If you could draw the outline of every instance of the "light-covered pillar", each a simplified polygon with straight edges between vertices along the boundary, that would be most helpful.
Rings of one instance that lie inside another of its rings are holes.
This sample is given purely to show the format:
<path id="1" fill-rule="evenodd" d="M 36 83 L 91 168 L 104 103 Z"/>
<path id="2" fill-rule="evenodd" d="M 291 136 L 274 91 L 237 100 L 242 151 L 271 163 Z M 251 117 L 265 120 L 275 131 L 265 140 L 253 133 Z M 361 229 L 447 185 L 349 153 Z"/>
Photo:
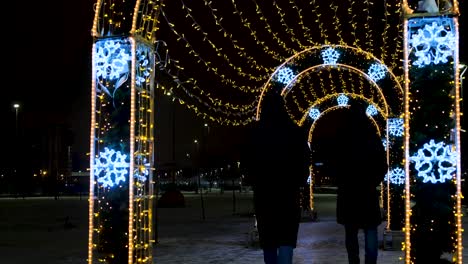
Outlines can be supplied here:
<path id="1" fill-rule="evenodd" d="M 428 10 L 422 8 L 412 11 L 407 4 L 407 1 L 403 1 L 404 19 L 404 60 L 405 82 L 405 171 L 407 176 L 405 182 L 405 263 L 439 263 L 443 257 L 452 263 L 462 264 L 461 179 L 460 148 L 460 90 L 459 67 L 459 46 L 458 4 L 455 0 L 448 9 L 441 6 Z"/>

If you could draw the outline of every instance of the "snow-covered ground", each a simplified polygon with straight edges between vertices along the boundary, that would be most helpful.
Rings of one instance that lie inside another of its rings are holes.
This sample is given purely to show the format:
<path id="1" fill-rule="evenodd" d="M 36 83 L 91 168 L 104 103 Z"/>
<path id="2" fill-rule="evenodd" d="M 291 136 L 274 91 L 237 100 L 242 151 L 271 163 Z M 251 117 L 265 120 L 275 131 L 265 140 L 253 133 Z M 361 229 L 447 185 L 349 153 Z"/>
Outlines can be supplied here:
<path id="1" fill-rule="evenodd" d="M 158 224 L 157 242 L 154 246 L 154 264 L 162 264 L 200 263 L 207 264 L 214 263 L 244 264 L 248 263 L 259 264 L 263 263 L 261 250 L 249 244 L 249 232 L 253 227 L 254 223 L 251 193 L 236 193 L 235 208 L 233 203 L 232 192 L 228 191 L 223 194 L 217 193 L 204 194 L 205 220 L 202 219 L 202 213 L 200 196 L 195 194 L 185 194 L 186 208 L 162 208 L 157 212 Z M 0 199 L 0 264 L 86 264 L 88 215 L 86 196 L 81 200 L 77 197 L 70 198 L 64 197 L 57 201 L 52 198 Z M 300 226 L 298 246 L 295 251 L 294 264 L 326 264 L 347 263 L 343 228 L 335 222 L 334 209 L 335 195 L 316 195 L 318 222 L 303 221 Z M 404 263 L 400 259 L 403 255 L 401 251 L 379 250 L 379 264 Z M 465 231 L 464 238 L 464 259 L 468 259 L 467 248 L 468 237 Z M 467 218 L 463 224 L 468 225 Z M 69 225 L 65 225 L 67 217 Z"/>

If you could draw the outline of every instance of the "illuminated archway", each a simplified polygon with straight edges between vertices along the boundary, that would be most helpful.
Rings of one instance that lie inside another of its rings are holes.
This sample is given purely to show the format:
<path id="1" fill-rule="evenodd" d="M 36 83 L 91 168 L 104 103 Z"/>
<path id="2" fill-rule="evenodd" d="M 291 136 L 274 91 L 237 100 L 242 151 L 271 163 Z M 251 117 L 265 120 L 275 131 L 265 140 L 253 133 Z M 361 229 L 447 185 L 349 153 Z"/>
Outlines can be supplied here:
<path id="1" fill-rule="evenodd" d="M 281 90 L 287 110 L 290 110 L 292 104 L 290 98 L 293 91 L 304 89 L 318 89 L 313 85 L 307 88 L 297 87 L 301 83 L 307 82 L 318 74 L 325 71 L 346 71 L 363 79 L 361 83 L 366 83 L 377 95 L 373 99 L 365 92 L 358 94 L 345 91 L 334 91 L 322 87 L 322 94 L 315 94 L 305 102 L 297 103 L 297 111 L 288 111 L 292 119 L 300 126 L 304 125 L 313 111 L 323 112 L 330 111 L 338 107 L 344 107 L 343 102 L 340 102 L 340 97 L 346 97 L 368 103 L 368 111 L 374 112 L 367 115 L 377 117 L 371 119 L 377 127 L 386 144 L 387 156 L 389 171 L 386 176 L 386 200 L 385 207 L 387 214 L 387 230 L 391 227 L 391 219 L 390 214 L 392 210 L 391 201 L 392 190 L 399 190 L 394 196 L 401 197 L 402 188 L 393 189 L 393 186 L 400 185 L 401 181 L 391 181 L 397 177 L 392 175 L 398 172 L 398 179 L 400 179 L 403 166 L 403 159 L 401 134 L 397 136 L 393 133 L 389 133 L 389 127 L 394 126 L 395 120 L 399 120 L 398 124 L 402 126 L 397 131 L 403 131 L 402 113 L 403 109 L 403 90 L 397 78 L 383 63 L 370 53 L 358 48 L 340 45 L 324 45 L 310 48 L 302 51 L 289 58 L 275 70 L 263 87 L 258 105 L 256 119 L 260 117 L 262 99 L 265 92 L 269 89 Z M 310 208 L 313 209 L 313 178 L 309 183 L 310 191 Z M 315 122 L 312 122 L 308 140 L 310 145 L 312 139 L 311 135 Z M 400 231 L 403 224 L 395 225 Z M 320 85 L 324 85 L 324 80 L 320 80 Z M 403 203 L 398 198 L 396 203 Z M 302 95 L 296 94 L 296 98 Z"/>

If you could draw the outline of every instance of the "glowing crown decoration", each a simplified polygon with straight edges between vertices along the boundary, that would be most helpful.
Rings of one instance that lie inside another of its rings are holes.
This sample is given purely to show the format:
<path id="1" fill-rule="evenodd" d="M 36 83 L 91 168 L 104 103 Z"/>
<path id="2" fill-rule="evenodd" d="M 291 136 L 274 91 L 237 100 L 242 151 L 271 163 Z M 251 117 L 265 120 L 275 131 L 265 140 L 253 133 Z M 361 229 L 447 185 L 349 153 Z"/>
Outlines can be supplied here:
<path id="1" fill-rule="evenodd" d="M 337 98 L 337 102 L 338 106 L 347 106 L 349 101 L 349 100 L 348 96 L 344 95 L 345 94 L 340 94 Z"/>

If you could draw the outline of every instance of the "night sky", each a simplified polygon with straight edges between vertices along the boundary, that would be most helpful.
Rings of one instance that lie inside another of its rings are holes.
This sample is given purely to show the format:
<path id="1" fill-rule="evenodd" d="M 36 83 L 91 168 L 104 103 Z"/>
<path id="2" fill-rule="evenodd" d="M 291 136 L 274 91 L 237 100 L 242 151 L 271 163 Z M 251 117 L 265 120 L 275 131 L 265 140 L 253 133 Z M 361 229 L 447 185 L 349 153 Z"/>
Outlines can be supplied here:
<path id="1" fill-rule="evenodd" d="M 6 54 L 14 62 L 3 67 L 13 68 L 13 79 L 8 80 L 4 79 L 4 92 L 0 99 L 0 116 L 3 121 L 1 132 L 4 140 L 12 136 L 15 130 L 15 112 L 11 104 L 16 102 L 21 104 L 19 116 L 22 126 L 31 127 L 40 122 L 61 122 L 69 125 L 74 133 L 73 149 L 82 155 L 88 151 L 89 145 L 91 66 L 90 62 L 92 39 L 90 31 L 94 14 L 93 7 L 95 1 L 91 0 L 70 1 L 56 0 L 47 1 L 16 1 L 15 11 L 12 43 L 14 54 Z M 203 121 L 188 110 L 177 104 L 176 109 L 176 129 L 177 159 L 182 159 L 193 147 L 193 139 L 199 139 L 204 132 Z M 156 103 L 157 139 L 157 161 L 161 163 L 169 162 L 171 158 L 173 105 L 166 96 L 157 94 L 160 103 Z M 217 134 L 209 139 L 213 151 L 228 156 L 232 149 L 242 141 L 242 128 L 220 127 L 215 124 L 210 124 L 210 134 Z M 464 47 L 468 46 L 464 28 L 466 16 L 462 15 L 460 19 L 461 33 L 460 45 L 461 61 L 468 62 L 468 53 Z M 468 10 L 466 1 L 461 1 L 461 10 Z"/>

